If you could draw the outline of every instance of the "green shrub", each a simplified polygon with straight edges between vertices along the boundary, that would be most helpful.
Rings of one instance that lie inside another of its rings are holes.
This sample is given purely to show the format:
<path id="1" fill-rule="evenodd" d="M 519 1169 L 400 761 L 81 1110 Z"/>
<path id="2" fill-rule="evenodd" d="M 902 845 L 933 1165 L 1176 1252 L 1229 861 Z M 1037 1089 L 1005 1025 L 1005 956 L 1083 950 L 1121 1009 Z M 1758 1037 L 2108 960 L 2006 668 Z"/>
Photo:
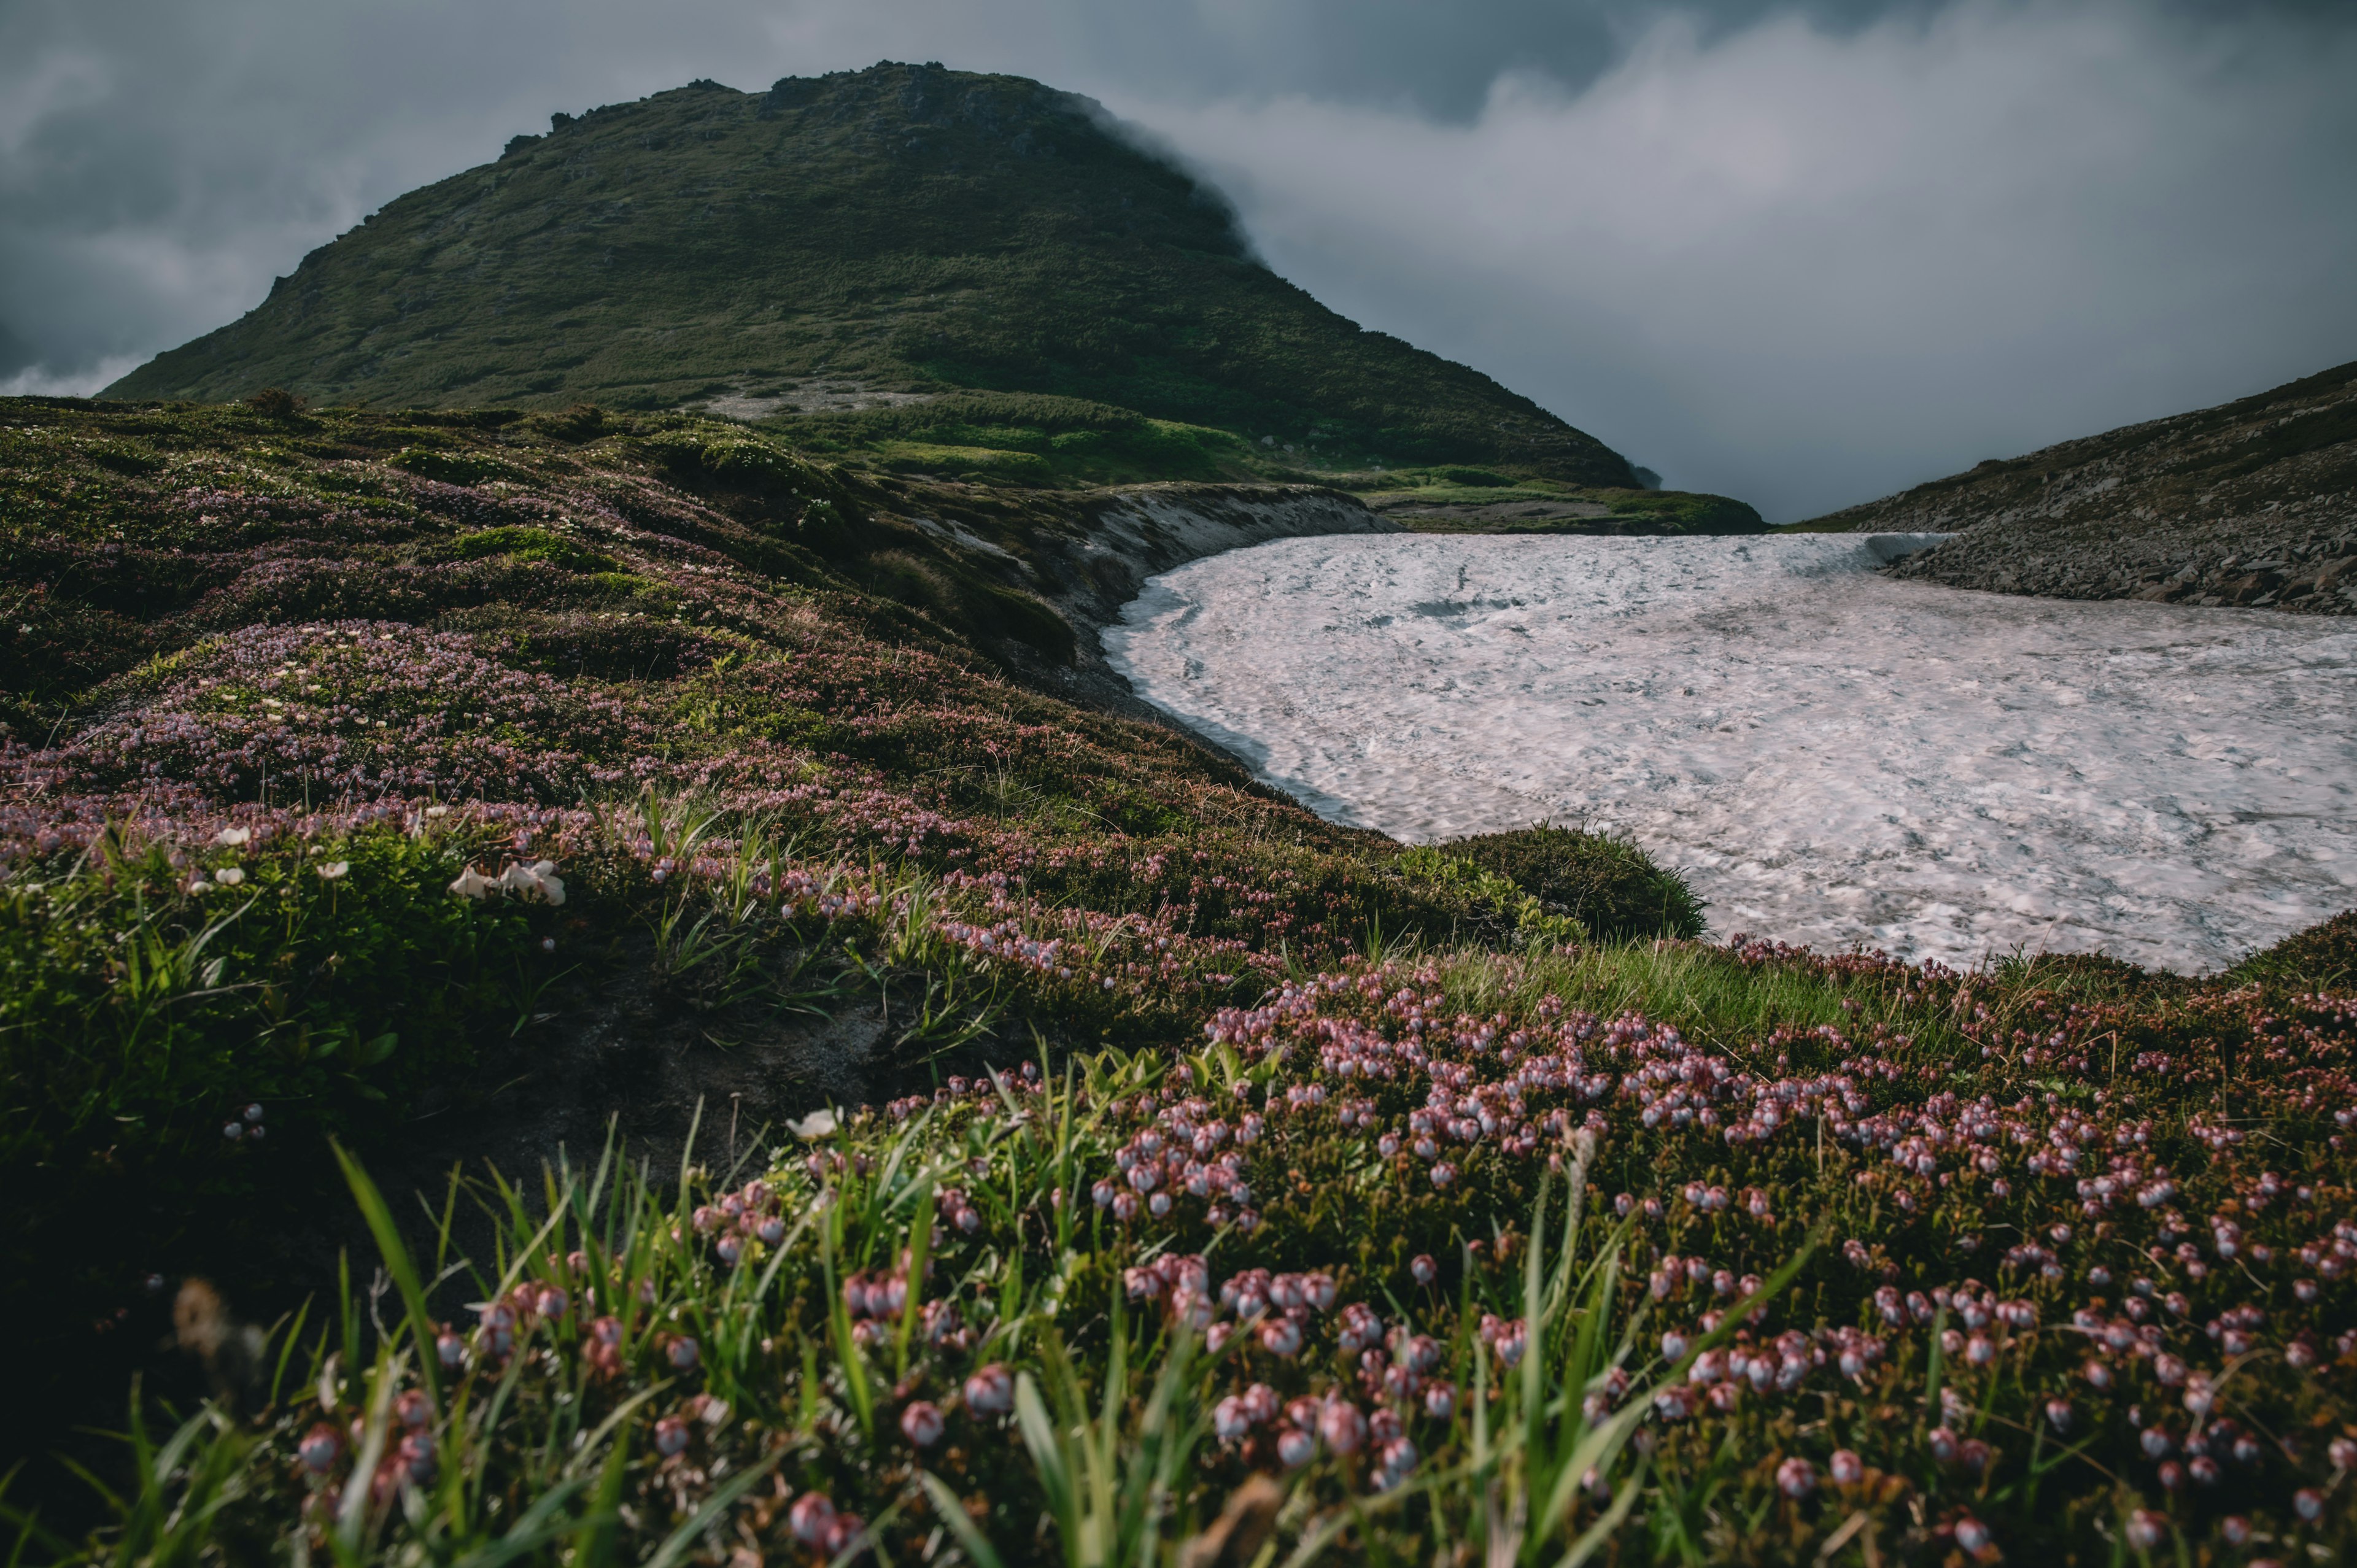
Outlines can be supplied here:
<path id="1" fill-rule="evenodd" d="M 1692 939 L 1701 935 L 1706 926 L 1702 902 L 1680 875 L 1659 865 L 1631 839 L 1543 824 L 1529 829 L 1469 837 L 1445 845 L 1448 852 L 1507 878 L 1544 905 L 1577 918 L 1600 940 L 1627 940 L 1652 938 Z"/>
<path id="2" fill-rule="evenodd" d="M 464 454 L 412 446 L 396 453 L 391 460 L 396 467 L 425 478 L 457 485 L 471 485 L 492 478 L 515 478 L 514 471 L 495 459 L 478 454 Z"/>
<path id="3" fill-rule="evenodd" d="M 2293 991 L 2328 993 L 2345 992 L 2357 978 L 2357 910 L 2352 910 L 2299 932 L 2249 957 L 2228 972 L 2231 980 L 2255 982 Z"/>
<path id="4" fill-rule="evenodd" d="M 545 560 L 565 570 L 587 573 L 608 573 L 619 571 L 619 564 L 610 557 L 587 548 L 551 531 L 510 525 L 461 537 L 452 548 L 462 559 L 478 559 L 504 554 L 523 561 Z"/>

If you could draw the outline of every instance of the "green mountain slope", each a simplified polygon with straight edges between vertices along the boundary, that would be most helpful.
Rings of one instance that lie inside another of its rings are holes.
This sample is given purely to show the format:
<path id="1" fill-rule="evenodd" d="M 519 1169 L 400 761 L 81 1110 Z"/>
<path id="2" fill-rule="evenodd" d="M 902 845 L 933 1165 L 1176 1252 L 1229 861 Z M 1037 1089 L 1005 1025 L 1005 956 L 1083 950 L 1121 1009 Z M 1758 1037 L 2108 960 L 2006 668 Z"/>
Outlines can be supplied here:
<path id="1" fill-rule="evenodd" d="M 1622 456 L 1478 372 L 1346 321 L 1254 259 L 1223 198 L 1125 134 L 1094 102 L 1020 79 L 888 63 L 745 94 L 707 81 L 591 113 L 512 143 L 500 159 L 407 195 L 308 258 L 245 318 L 154 360 L 108 389 L 109 397 L 228 400 L 275 384 L 318 403 L 382 406 L 701 407 L 740 417 L 825 416 L 903 407 L 952 390 L 1077 399 L 1216 434 L 1224 461 L 1318 470 L 1472 461 L 1583 486 L 1634 485 Z"/>
<path id="2" fill-rule="evenodd" d="M 2060 444 L 2016 459 L 1985 461 L 1969 471 L 1796 526 L 1808 531 L 1954 532 L 1955 537 L 1901 564 L 1895 572 L 1967 587 L 2085 598 L 2120 597 L 2264 607 L 2336 614 L 2357 614 L 2357 361 L 2232 403 Z"/>

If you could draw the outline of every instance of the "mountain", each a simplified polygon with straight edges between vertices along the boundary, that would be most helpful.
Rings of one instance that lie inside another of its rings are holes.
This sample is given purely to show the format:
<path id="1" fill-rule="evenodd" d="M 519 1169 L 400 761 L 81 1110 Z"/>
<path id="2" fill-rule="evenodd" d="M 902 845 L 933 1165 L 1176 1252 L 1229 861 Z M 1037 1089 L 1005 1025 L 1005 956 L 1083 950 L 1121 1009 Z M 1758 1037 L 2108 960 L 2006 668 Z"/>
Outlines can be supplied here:
<path id="1" fill-rule="evenodd" d="M 741 418 L 800 417 L 821 437 L 856 415 L 920 415 L 926 401 L 958 392 L 956 446 L 1001 456 L 1015 471 L 1052 457 L 1058 435 L 1116 435 L 1155 451 L 1110 478 L 1200 477 L 1257 466 L 1314 472 L 1469 462 L 1579 487 L 1640 488 L 1621 456 L 1482 374 L 1344 319 L 1255 259 L 1226 199 L 1086 99 L 1018 78 L 891 63 L 742 92 L 706 81 L 575 117 L 559 113 L 547 135 L 516 137 L 500 159 L 406 195 L 307 258 L 244 318 L 154 360 L 107 389 L 108 398 L 225 401 L 275 385 L 325 405 L 559 408 L 580 401 L 627 412 L 694 407 Z M 925 446 L 923 416 L 897 435 Z M 998 425 L 1032 439 L 994 446 Z"/>
<path id="2" fill-rule="evenodd" d="M 2015 459 L 1986 461 L 1968 471 L 1797 526 L 1813 531 L 1955 532 L 1955 538 L 1902 562 L 1893 572 L 1966 587 L 2084 598 L 2123 597 L 2357 614 L 2357 361 L 2236 402 L 2061 444 Z"/>

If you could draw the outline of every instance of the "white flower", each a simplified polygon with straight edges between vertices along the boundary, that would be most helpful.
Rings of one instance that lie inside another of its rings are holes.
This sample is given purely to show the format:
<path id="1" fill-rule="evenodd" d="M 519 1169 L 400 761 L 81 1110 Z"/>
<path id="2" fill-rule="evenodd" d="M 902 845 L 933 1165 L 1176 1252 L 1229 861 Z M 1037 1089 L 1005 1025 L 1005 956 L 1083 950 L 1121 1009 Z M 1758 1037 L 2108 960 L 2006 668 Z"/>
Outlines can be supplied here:
<path id="1" fill-rule="evenodd" d="M 317 866 L 318 875 L 325 880 L 333 881 L 343 877 L 350 871 L 350 863 L 346 861 L 337 861 Z"/>
<path id="2" fill-rule="evenodd" d="M 205 893 L 214 886 L 200 875 L 192 879 L 188 886 L 188 892 L 193 895 Z"/>
<path id="3" fill-rule="evenodd" d="M 244 845 L 251 841 L 252 832 L 251 828 L 231 826 L 221 829 L 214 837 L 214 844 L 226 847 L 236 847 Z"/>
<path id="4" fill-rule="evenodd" d="M 450 807 L 438 804 L 426 807 L 424 815 L 430 819 L 438 819 L 448 814 Z"/>
<path id="5" fill-rule="evenodd" d="M 220 885 L 225 886 L 234 886 L 240 885 L 244 879 L 244 872 L 234 865 L 219 868 L 214 874 L 214 880 Z"/>
<path id="6" fill-rule="evenodd" d="M 448 891 L 455 895 L 473 899 L 480 899 L 500 885 L 492 879 L 485 876 L 469 865 L 449 886 Z"/>
<path id="7" fill-rule="evenodd" d="M 566 897 L 563 880 L 554 875 L 555 865 L 554 862 L 544 860 L 529 866 L 511 864 L 500 878 L 500 886 L 524 897 L 540 898 L 553 905 L 562 905 Z"/>
<path id="8" fill-rule="evenodd" d="M 822 1139 L 832 1135 L 837 1131 L 839 1122 L 832 1109 L 822 1109 L 798 1121 L 791 1121 L 786 1124 L 797 1136 L 808 1140 Z"/>

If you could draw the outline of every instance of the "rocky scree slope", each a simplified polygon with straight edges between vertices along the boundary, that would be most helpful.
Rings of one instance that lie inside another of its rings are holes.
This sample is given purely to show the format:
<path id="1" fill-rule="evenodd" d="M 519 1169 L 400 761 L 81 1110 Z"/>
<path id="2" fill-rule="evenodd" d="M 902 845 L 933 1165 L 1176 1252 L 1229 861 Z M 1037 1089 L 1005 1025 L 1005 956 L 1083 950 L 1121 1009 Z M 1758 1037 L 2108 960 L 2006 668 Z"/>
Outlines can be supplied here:
<path id="1" fill-rule="evenodd" d="M 1954 532 L 1957 537 L 1892 567 L 1893 575 L 1980 589 L 2078 598 L 2134 597 L 2169 602 L 2258 607 L 2334 615 L 2357 614 L 2357 361 L 2236 402 L 2061 444 L 2016 459 L 1983 462 L 1973 470 L 1800 525 L 1813 531 Z"/>
<path id="2" fill-rule="evenodd" d="M 1443 460 L 1501 463 L 1582 485 L 1634 485 L 1623 457 L 1486 376 L 1343 319 L 1256 260 L 1224 199 L 1083 98 L 1021 79 L 889 63 L 745 93 L 708 81 L 555 121 L 548 135 L 517 137 L 499 159 L 404 196 L 310 256 L 245 318 L 159 357 L 107 389 L 112 397 L 230 400 L 274 384 L 319 403 L 557 408 L 579 400 L 638 411 L 699 405 L 740 417 L 890 409 L 957 389 L 1065 396 L 1231 434 L 1237 447 L 1297 467 Z"/>

